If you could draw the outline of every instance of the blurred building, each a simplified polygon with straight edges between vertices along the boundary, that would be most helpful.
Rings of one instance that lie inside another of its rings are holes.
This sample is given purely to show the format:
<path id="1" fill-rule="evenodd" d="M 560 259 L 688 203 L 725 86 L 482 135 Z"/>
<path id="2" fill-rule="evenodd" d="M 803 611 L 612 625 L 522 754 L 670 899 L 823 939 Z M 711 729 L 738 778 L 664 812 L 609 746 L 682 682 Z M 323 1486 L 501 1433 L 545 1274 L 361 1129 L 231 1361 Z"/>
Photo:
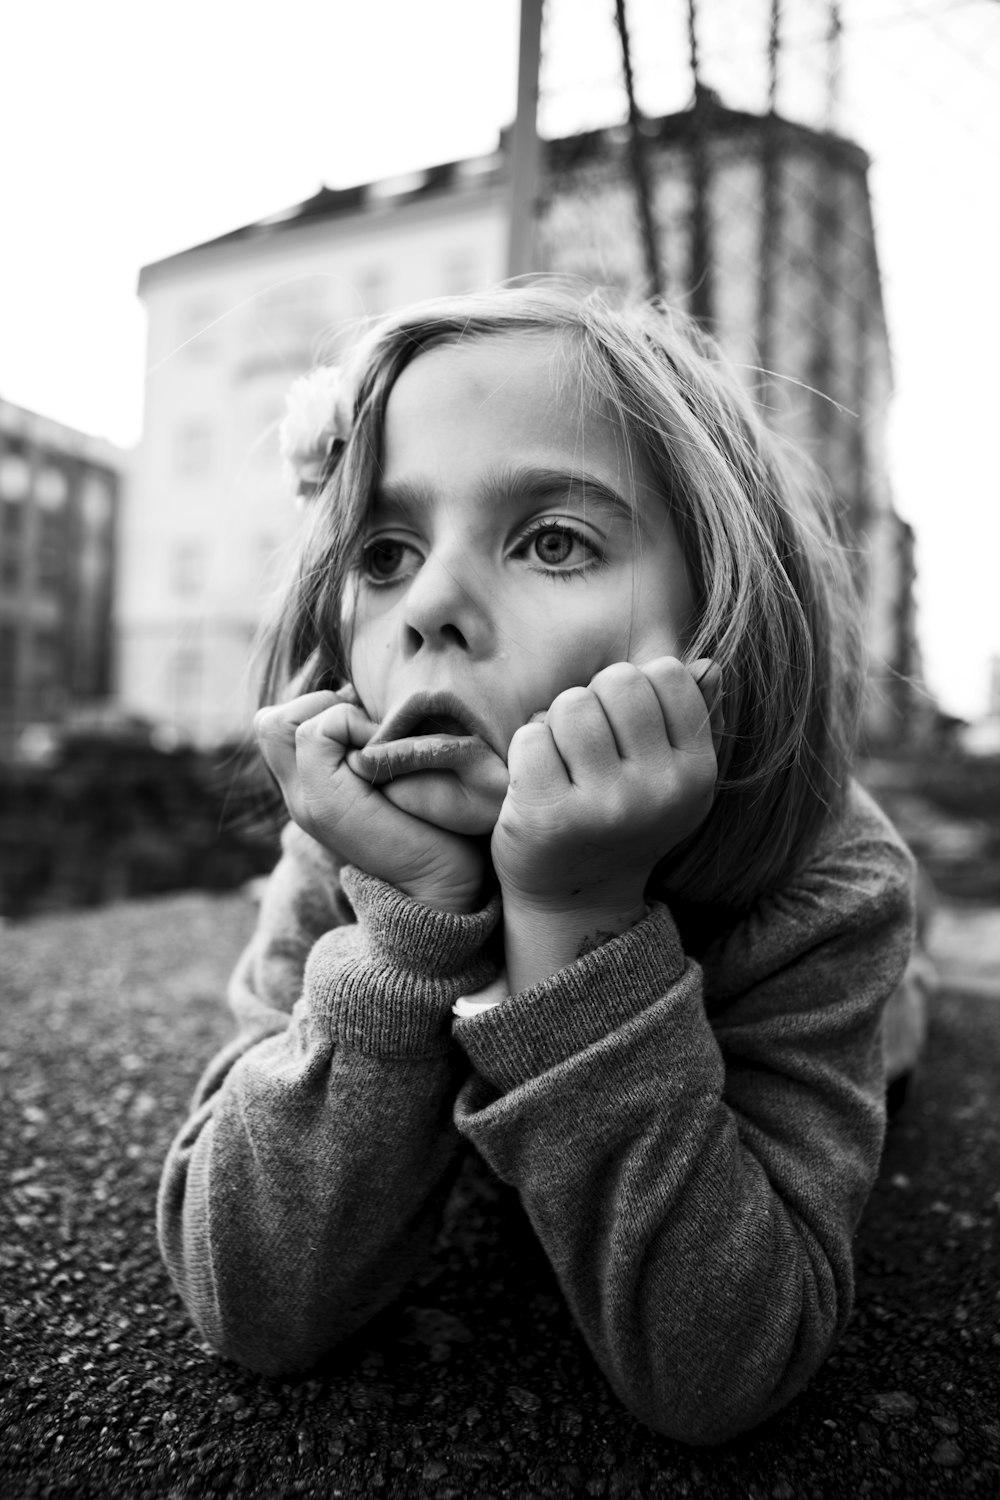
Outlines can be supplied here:
<path id="1" fill-rule="evenodd" d="M 396 305 L 494 282 L 505 273 L 507 206 L 500 158 L 489 156 L 344 191 L 326 190 L 289 210 L 144 268 L 138 286 L 148 314 L 148 368 L 143 439 L 137 461 L 135 499 L 124 522 L 121 597 L 121 693 L 127 707 L 170 721 L 197 742 L 208 743 L 245 732 L 253 699 L 248 666 L 251 643 L 284 560 L 282 554 L 300 518 L 281 486 L 275 433 L 291 380 L 319 360 L 333 360 L 361 321 Z"/>
<path id="2" fill-rule="evenodd" d="M 27 725 L 58 723 L 72 710 L 107 702 L 112 692 L 112 608 L 116 526 L 127 456 L 110 444 L 0 399 L 0 753 L 8 752 Z"/>
<path id="3" fill-rule="evenodd" d="M 642 140 L 663 296 L 692 313 L 717 335 L 773 426 L 811 459 L 831 490 L 865 603 L 871 668 L 866 723 L 873 744 L 891 740 L 931 714 L 923 688 L 914 617 L 914 541 L 912 530 L 893 510 L 884 445 L 893 376 L 867 179 L 868 157 L 856 144 L 778 117 L 731 111 L 703 89 L 691 109 L 644 124 Z M 541 262 L 601 284 L 641 288 L 646 277 L 626 129 L 608 129 L 549 144 L 548 189 L 539 224 Z"/>
<path id="4" fill-rule="evenodd" d="M 335 358 L 360 318 L 418 298 L 490 284 L 505 272 L 509 187 L 504 157 L 500 154 L 339 192 L 325 190 L 292 209 L 145 268 L 139 282 L 150 322 L 145 434 L 123 540 L 121 682 L 127 706 L 169 718 L 197 740 L 210 741 L 245 728 L 249 709 L 248 650 L 298 519 L 280 491 L 275 433 L 289 381 L 313 362 Z M 913 611 L 913 538 L 893 510 L 883 453 L 891 367 L 863 151 L 844 140 L 778 118 L 730 112 L 701 90 L 692 109 L 644 124 L 644 142 L 664 293 L 715 330 L 775 426 L 815 460 L 835 495 L 863 587 L 873 668 L 867 727 L 874 742 L 896 739 L 923 712 Z M 573 273 L 596 283 L 642 288 L 645 278 L 627 130 L 612 128 L 546 143 L 537 230 L 538 268 Z"/>
<path id="5" fill-rule="evenodd" d="M 970 723 L 961 723 L 957 726 L 959 742 L 968 753 L 984 756 L 1000 756 L 1000 656 L 995 655 L 990 658 L 988 671 L 986 715 L 981 719 Z"/>

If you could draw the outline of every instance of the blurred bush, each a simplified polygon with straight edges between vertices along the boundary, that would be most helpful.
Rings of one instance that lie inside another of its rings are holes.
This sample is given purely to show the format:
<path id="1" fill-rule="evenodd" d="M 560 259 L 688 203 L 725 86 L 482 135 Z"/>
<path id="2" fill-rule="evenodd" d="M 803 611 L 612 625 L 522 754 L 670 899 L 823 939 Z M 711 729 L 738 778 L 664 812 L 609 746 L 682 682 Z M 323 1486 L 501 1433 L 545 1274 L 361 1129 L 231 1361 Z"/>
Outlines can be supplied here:
<path id="1" fill-rule="evenodd" d="M 78 732 L 63 738 L 51 756 L 39 763 L 0 763 L 0 916 L 11 918 L 182 889 L 228 890 L 269 872 L 276 860 L 283 808 L 251 746 L 229 745 L 212 752 L 158 746 L 155 734 L 138 728 L 133 733 Z M 868 759 L 861 768 L 862 779 L 899 828 L 940 894 L 953 899 L 1000 904 L 1000 758 L 945 754 L 903 759 Z"/>
<path id="2" fill-rule="evenodd" d="M 862 767 L 862 778 L 910 845 L 941 895 L 960 900 L 1000 904 L 1000 756 L 981 757 L 952 753 L 895 760 L 870 760 Z"/>
<path id="3" fill-rule="evenodd" d="M 189 748 L 159 749 L 150 734 L 111 735 L 85 732 L 67 736 L 44 763 L 0 764 L 0 915 L 12 917 L 188 888 L 231 889 L 271 869 L 277 857 L 278 805 L 252 749 L 230 745 L 210 754 Z"/>

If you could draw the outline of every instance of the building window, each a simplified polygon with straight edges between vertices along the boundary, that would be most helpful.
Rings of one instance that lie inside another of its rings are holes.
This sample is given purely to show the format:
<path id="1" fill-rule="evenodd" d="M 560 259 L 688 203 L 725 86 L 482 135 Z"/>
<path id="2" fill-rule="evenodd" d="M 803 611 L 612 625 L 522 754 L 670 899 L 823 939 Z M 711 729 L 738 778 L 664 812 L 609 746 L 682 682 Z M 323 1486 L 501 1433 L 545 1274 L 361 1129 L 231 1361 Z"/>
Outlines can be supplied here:
<path id="1" fill-rule="evenodd" d="M 23 531 L 24 508 L 20 501 L 9 499 L 2 499 L 0 503 L 0 529 L 5 537 L 19 537 Z"/>
<path id="2" fill-rule="evenodd" d="M 35 632 L 32 647 L 32 653 L 34 672 L 38 682 L 49 683 L 59 678 L 61 665 L 61 653 L 59 639 L 51 630 L 40 630 Z"/>
<path id="3" fill-rule="evenodd" d="M 110 523 L 113 510 L 113 498 L 111 482 L 100 474 L 87 475 L 83 485 L 80 504 L 82 517 L 88 530 L 94 532 L 104 530 Z"/>
<path id="4" fill-rule="evenodd" d="M 446 261 L 444 287 L 445 293 L 457 295 L 467 293 L 473 289 L 477 279 L 477 258 L 475 252 L 469 248 L 453 252 Z"/>
<path id="5" fill-rule="evenodd" d="M 21 501 L 3 497 L 0 501 L 0 589 L 13 591 L 18 588 L 22 575 L 22 540 L 24 528 L 24 508 Z"/>
<path id="6" fill-rule="evenodd" d="M 182 723 L 197 720 L 200 697 L 203 662 L 201 651 L 196 647 L 181 647 L 175 653 L 172 664 L 173 690 L 173 717 Z"/>
<path id="7" fill-rule="evenodd" d="M 175 442 L 175 469 L 178 474 L 185 477 L 193 477 L 205 474 L 210 470 L 212 462 L 212 433 L 209 427 L 201 423 L 192 423 L 178 430 Z"/>
<path id="8" fill-rule="evenodd" d="M 182 351 L 190 359 L 199 360 L 213 357 L 217 349 L 217 308 L 215 302 L 199 298 L 183 306 L 178 323 L 177 332 L 178 352 Z"/>
<path id="9" fill-rule="evenodd" d="M 17 654 L 18 638 L 16 626 L 6 623 L 0 623 L 0 708 L 11 708 L 15 697 L 17 685 Z"/>
<path id="10" fill-rule="evenodd" d="M 375 316 L 387 311 L 390 304 L 388 279 L 385 267 L 368 264 L 356 279 L 356 287 L 366 315 Z"/>
<path id="11" fill-rule="evenodd" d="M 18 538 L 5 529 L 6 533 L 0 541 L 0 588 L 5 589 L 16 590 L 20 584 L 22 576 L 22 556 L 18 543 Z"/>
<path id="12" fill-rule="evenodd" d="M 31 488 L 31 470 L 29 464 L 23 455 L 15 451 L 8 451 L 0 455 L 0 497 L 9 502 L 19 502 L 25 499 Z"/>
<path id="13" fill-rule="evenodd" d="M 178 596 L 191 597 L 199 594 L 203 589 L 206 573 L 206 560 L 204 547 L 200 541 L 187 539 L 175 544 L 172 556 L 172 589 Z"/>
<path id="14" fill-rule="evenodd" d="M 62 512 L 51 509 L 41 513 L 36 556 L 37 580 L 40 587 L 57 587 L 61 582 L 67 569 L 66 540 Z"/>
<path id="15" fill-rule="evenodd" d="M 35 496 L 38 506 L 44 511 L 51 513 L 60 512 L 65 506 L 69 492 L 69 484 L 64 471 L 48 464 L 39 471 L 35 485 Z"/>

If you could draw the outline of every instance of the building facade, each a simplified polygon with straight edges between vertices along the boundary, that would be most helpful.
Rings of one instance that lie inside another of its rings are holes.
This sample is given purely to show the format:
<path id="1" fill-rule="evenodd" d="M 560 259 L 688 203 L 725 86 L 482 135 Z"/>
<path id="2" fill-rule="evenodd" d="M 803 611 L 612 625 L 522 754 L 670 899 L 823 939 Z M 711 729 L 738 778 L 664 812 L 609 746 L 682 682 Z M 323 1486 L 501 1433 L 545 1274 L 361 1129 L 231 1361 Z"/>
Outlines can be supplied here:
<path id="1" fill-rule="evenodd" d="M 252 643 L 301 517 L 282 488 L 276 436 L 290 382 L 317 361 L 333 360 L 365 319 L 399 304 L 497 281 L 504 273 L 507 221 L 499 158 L 485 158 L 343 192 L 324 191 L 293 210 L 143 269 L 139 288 L 148 314 L 149 352 L 143 440 L 137 457 L 135 496 L 123 524 L 121 583 L 121 693 L 125 706 L 169 723 L 196 742 L 208 744 L 245 733 L 255 695 L 250 664 Z"/>
<path id="2" fill-rule="evenodd" d="M 706 91 L 689 111 L 648 122 L 643 136 L 663 295 L 714 331 L 772 426 L 808 459 L 831 494 L 864 604 L 870 669 L 865 719 L 869 741 L 882 744 L 931 713 L 923 688 L 913 612 L 914 551 L 912 531 L 894 512 L 885 452 L 892 369 L 867 177 L 868 156 L 851 142 L 770 115 L 758 116 L 725 109 Z M 626 289 L 642 287 L 645 273 L 625 131 L 605 130 L 550 144 L 547 193 L 540 217 L 540 259 L 545 265 Z"/>
<path id="3" fill-rule="evenodd" d="M 107 704 L 113 689 L 112 616 L 117 524 L 127 456 L 111 445 L 0 399 L 0 754 L 9 753 L 26 726 L 63 721 L 71 710 Z"/>
<path id="4" fill-rule="evenodd" d="M 341 192 L 325 190 L 289 211 L 145 268 L 139 284 L 150 321 L 145 433 L 123 538 L 121 684 L 127 706 L 169 721 L 197 741 L 210 742 L 244 730 L 252 703 L 249 651 L 299 519 L 281 492 L 275 434 L 291 379 L 314 362 L 333 359 L 365 317 L 419 298 L 489 285 L 505 273 L 509 193 L 504 157 L 500 154 Z M 867 719 L 873 741 L 891 738 L 914 708 L 905 685 L 920 676 L 912 615 L 912 542 L 892 506 L 883 451 L 891 369 L 863 151 L 847 142 L 779 119 L 730 112 L 704 92 L 691 110 L 647 123 L 644 139 L 664 294 L 714 330 L 775 426 L 813 459 L 834 495 L 863 590 L 872 667 Z M 625 131 L 610 129 L 543 144 L 543 186 L 537 218 L 537 267 L 634 290 L 644 286 L 644 263 Z"/>

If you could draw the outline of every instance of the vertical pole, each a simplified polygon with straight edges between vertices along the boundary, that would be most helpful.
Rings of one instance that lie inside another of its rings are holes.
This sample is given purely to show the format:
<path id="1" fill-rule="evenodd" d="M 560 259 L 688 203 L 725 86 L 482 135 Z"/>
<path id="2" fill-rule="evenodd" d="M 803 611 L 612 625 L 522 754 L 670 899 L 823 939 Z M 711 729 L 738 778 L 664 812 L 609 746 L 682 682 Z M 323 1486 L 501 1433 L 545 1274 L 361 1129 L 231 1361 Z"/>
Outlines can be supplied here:
<path id="1" fill-rule="evenodd" d="M 776 112 L 778 95 L 781 24 L 780 0 L 771 0 L 768 41 L 768 82 L 766 115 L 762 123 L 762 166 L 763 178 L 760 262 L 760 296 L 758 346 L 761 363 L 770 380 L 771 368 L 777 361 L 779 262 L 781 200 L 780 181 L 781 161 L 779 127 Z"/>
<path id="2" fill-rule="evenodd" d="M 689 56 L 693 85 L 689 155 L 691 180 L 690 240 L 688 281 L 689 285 L 689 305 L 692 316 L 704 327 L 711 328 L 713 304 L 713 252 L 710 197 L 711 179 L 708 142 L 705 137 L 711 121 L 712 96 L 701 82 L 697 19 L 697 0 L 687 0 Z"/>
<path id="3" fill-rule="evenodd" d="M 623 72 L 628 104 L 629 136 L 629 153 L 645 258 L 647 286 L 647 297 L 660 297 L 662 288 L 656 232 L 652 213 L 651 187 L 640 124 L 640 115 L 636 104 L 629 38 L 624 0 L 616 0 L 616 22 L 620 37 Z"/>
<path id="4" fill-rule="evenodd" d="M 781 7 L 780 0 L 771 0 L 768 47 L 768 113 L 772 115 L 776 112 L 778 90 L 781 23 Z"/>
<path id="5" fill-rule="evenodd" d="M 697 11 L 696 0 L 688 0 L 687 13 L 687 23 L 689 54 L 689 64 L 692 77 L 694 93 L 696 100 L 700 89 L 700 74 L 699 53 L 697 31 Z"/>
<path id="6" fill-rule="evenodd" d="M 513 277 L 534 271 L 534 223 L 539 174 L 539 145 L 537 131 L 539 64 L 543 0 L 521 0 L 518 75 L 517 111 L 511 135 L 511 185 L 508 254 L 508 275 Z"/>
<path id="7" fill-rule="evenodd" d="M 837 127 L 840 98 L 842 63 L 842 26 L 841 7 L 837 0 L 831 0 L 827 41 L 828 47 L 828 88 L 826 130 L 833 132 Z"/>

